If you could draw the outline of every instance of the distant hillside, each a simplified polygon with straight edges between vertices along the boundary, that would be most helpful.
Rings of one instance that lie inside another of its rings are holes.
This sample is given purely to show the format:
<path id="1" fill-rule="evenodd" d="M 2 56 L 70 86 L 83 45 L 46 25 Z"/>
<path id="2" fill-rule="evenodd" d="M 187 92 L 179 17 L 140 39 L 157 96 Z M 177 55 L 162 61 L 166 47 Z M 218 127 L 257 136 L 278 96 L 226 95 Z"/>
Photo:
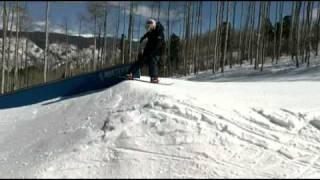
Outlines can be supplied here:
<path id="1" fill-rule="evenodd" d="M 36 31 L 34 32 L 19 32 L 20 36 L 27 37 L 32 41 L 38 46 L 42 49 L 44 49 L 45 45 L 45 32 L 42 32 Z M 94 41 L 94 38 L 90 37 L 89 38 L 69 35 L 68 37 L 69 39 L 69 43 L 75 45 L 81 49 L 85 48 L 89 48 L 90 45 L 93 45 Z M 51 33 L 50 31 L 49 36 L 49 43 L 64 43 L 66 40 L 67 36 L 65 34 L 55 33 Z M 113 39 L 112 37 L 107 37 L 107 45 L 108 47 L 112 45 Z M 0 30 L 0 35 L 1 39 L 3 34 L 2 31 L 3 30 Z M 15 36 L 15 32 L 13 30 L 12 35 L 13 36 Z M 97 47 L 99 47 L 99 42 L 97 42 Z M 101 42 L 103 42 L 103 36 L 101 39 Z M 9 36 L 10 31 L 8 31 L 7 33 Z"/>
<path id="2" fill-rule="evenodd" d="M 45 44 L 45 32 L 35 31 L 33 32 L 19 32 L 20 36 L 27 37 L 32 41 L 39 47 L 44 50 Z M 94 44 L 94 38 L 90 37 L 86 38 L 87 37 L 69 35 L 69 43 L 74 45 L 80 48 L 80 49 L 87 48 Z M 56 33 L 51 33 L 50 31 L 49 36 L 49 44 L 54 43 L 63 43 L 66 41 L 66 37 L 68 37 L 64 34 Z M 107 37 L 107 48 L 112 47 L 113 39 L 113 37 Z M 139 42 L 133 42 L 133 49 L 134 49 L 138 46 Z M 118 37 L 116 44 L 117 42 L 117 46 L 119 46 L 120 40 Z M 1 39 L 3 34 L 1 28 L 0 33 L 0 34 Z M 97 49 L 100 45 L 97 38 Z M 15 32 L 13 31 L 11 36 L 15 36 Z M 101 45 L 103 41 L 103 37 L 101 37 Z M 7 35 L 9 35 L 10 31 L 9 32 L 8 30 Z"/>

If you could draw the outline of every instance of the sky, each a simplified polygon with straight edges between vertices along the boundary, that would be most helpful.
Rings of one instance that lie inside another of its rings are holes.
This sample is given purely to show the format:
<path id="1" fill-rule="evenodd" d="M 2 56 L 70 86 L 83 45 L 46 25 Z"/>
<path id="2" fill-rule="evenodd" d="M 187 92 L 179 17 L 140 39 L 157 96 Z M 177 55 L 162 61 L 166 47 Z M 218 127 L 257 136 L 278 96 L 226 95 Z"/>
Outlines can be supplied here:
<path id="1" fill-rule="evenodd" d="M 55 32 L 62 33 L 65 31 L 62 27 L 63 22 L 67 19 L 69 26 L 70 34 L 78 35 L 79 30 L 79 17 L 88 15 L 87 5 L 89 1 L 50 1 L 50 5 L 49 18 L 50 24 L 49 28 L 50 32 Z M 135 12 L 135 30 L 133 35 L 134 39 L 140 38 L 145 32 L 143 24 L 148 18 L 153 17 L 157 20 L 157 14 L 158 2 L 144 1 L 135 1 L 139 4 Z M 32 26 L 33 30 L 44 31 L 45 17 L 46 1 L 27 1 L 27 8 L 33 21 Z M 172 22 L 170 25 L 170 33 L 175 33 L 180 36 L 181 34 L 182 21 L 174 21 L 180 18 L 178 17 L 183 17 L 183 6 L 185 1 L 178 2 L 176 1 L 172 2 L 177 5 L 170 9 L 170 18 Z M 109 11 L 107 22 L 107 31 L 108 36 L 113 36 L 116 32 L 116 27 L 118 15 L 118 10 L 119 1 L 107 1 Z M 215 23 L 216 1 L 203 1 L 203 32 L 209 31 L 210 7 L 213 11 L 213 14 L 211 24 L 212 29 L 215 28 Z M 127 34 L 129 15 L 129 9 L 130 1 L 120 1 L 121 8 L 122 8 L 120 20 L 121 19 L 118 35 L 119 37 L 123 32 Z M 237 1 L 236 7 L 235 26 L 239 28 L 241 15 L 241 8 L 242 2 L 244 7 L 243 24 L 244 24 L 245 13 L 248 5 L 248 1 Z M 166 27 L 168 1 L 161 1 L 160 4 L 161 9 L 160 18 L 160 22 Z M 93 21 L 83 24 L 81 35 L 86 37 L 92 35 L 93 29 L 91 28 Z M 288 1 L 284 1 L 284 16 L 291 13 L 292 2 Z M 274 22 L 276 9 L 276 1 L 272 2 L 270 17 L 271 21 Z M 256 19 L 258 16 L 258 8 L 256 8 Z M 259 7 L 259 2 L 257 2 L 255 6 Z M 24 4 L 26 2 L 20 1 L 20 4 Z M 152 4 L 154 4 L 154 9 L 152 9 Z M 127 10 L 123 10 L 124 6 Z M 313 5 L 317 7 L 317 4 Z"/>

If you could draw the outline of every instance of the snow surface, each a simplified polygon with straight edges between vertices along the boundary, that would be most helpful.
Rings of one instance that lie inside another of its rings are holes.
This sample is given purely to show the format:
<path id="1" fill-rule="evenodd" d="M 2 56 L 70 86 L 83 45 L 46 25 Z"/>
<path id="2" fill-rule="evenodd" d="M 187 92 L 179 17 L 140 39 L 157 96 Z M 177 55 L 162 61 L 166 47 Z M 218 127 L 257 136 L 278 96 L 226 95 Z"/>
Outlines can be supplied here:
<path id="1" fill-rule="evenodd" d="M 110 88 L 83 94 L 64 99 L 56 99 L 24 107 L 0 110 L 0 178 L 15 178 L 182 178 L 320 178 L 320 101 L 319 65 L 312 64 L 310 68 L 292 68 L 295 64 L 284 58 L 278 66 L 266 65 L 265 71 L 261 72 L 250 70 L 245 66 L 226 70 L 225 74 L 205 72 L 196 75 L 180 78 L 161 78 L 160 82 L 173 82 L 173 85 L 159 85 L 137 81 L 124 81 Z M 147 81 L 149 77 L 141 77 Z"/>

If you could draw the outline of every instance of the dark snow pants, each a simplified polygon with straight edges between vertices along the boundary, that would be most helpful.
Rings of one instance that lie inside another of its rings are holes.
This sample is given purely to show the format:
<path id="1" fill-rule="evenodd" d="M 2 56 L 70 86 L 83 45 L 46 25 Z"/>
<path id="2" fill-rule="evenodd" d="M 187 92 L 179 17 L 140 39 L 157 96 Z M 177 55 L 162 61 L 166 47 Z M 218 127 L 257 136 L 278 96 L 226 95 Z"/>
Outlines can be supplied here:
<path id="1" fill-rule="evenodd" d="M 143 56 L 140 58 L 130 67 L 129 72 L 130 73 L 135 74 L 138 70 L 142 68 L 144 64 L 147 64 L 149 67 L 149 76 L 152 77 L 158 77 L 159 72 L 158 63 L 159 65 L 160 56 L 156 56 L 158 55 L 154 56 Z"/>

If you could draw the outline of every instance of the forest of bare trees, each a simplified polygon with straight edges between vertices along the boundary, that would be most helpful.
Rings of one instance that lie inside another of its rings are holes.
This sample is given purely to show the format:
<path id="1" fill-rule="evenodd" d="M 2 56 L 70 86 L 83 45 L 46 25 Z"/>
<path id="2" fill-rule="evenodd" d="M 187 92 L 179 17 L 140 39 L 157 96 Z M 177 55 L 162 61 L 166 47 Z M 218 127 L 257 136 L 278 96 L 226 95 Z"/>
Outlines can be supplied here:
<path id="1" fill-rule="evenodd" d="M 290 56 L 297 68 L 304 66 L 310 66 L 310 57 L 318 55 L 320 36 L 320 11 L 313 11 L 320 8 L 320 2 L 308 1 L 279 2 L 273 1 L 212 1 L 208 2 L 194 1 L 177 2 L 173 1 L 154 1 L 151 6 L 150 17 L 161 21 L 165 28 L 166 44 L 166 52 L 161 59 L 161 76 L 197 74 L 199 71 L 210 70 L 214 73 L 219 72 L 223 73 L 226 68 L 232 68 L 236 65 L 242 66 L 246 62 L 250 63 L 253 71 L 263 71 L 264 65 L 269 60 L 277 65 L 281 56 L 286 55 Z M 26 7 L 28 2 L 12 2 L 2 1 L 2 15 L 1 76 L 1 94 L 34 85 L 62 79 L 116 65 L 131 63 L 137 59 L 139 42 L 133 40 L 138 39 L 144 34 L 143 28 L 144 24 L 137 12 L 143 2 L 120 2 L 112 6 L 106 2 L 86 2 L 87 12 L 78 16 L 79 37 L 84 28 L 88 26 L 93 35 L 90 42 L 91 52 L 90 63 L 82 64 L 76 61 L 83 58 L 79 49 L 75 61 L 67 56 L 67 60 L 58 68 L 53 70 L 48 67 L 49 62 L 54 60 L 55 55 L 50 50 L 51 39 L 49 26 L 50 18 L 50 7 L 53 2 L 46 2 L 45 11 L 43 18 L 46 22 L 44 31 L 45 35 L 42 61 L 43 67 L 27 67 L 28 43 L 30 43 L 25 23 L 29 15 Z M 67 18 L 62 23 L 65 30 L 66 38 L 64 42 L 66 54 L 70 50 L 69 31 L 69 22 Z M 111 27 L 109 24 L 111 12 L 115 12 L 114 23 Z M 179 11 L 179 19 L 172 20 L 175 15 L 171 14 L 172 10 Z M 179 24 L 179 32 L 174 32 L 172 24 Z M 8 68 L 9 61 L 13 62 L 13 68 Z M 107 38 L 107 34 L 113 34 L 112 40 Z M 290 10 L 289 14 L 284 12 L 285 7 Z M 209 11 L 204 12 L 205 6 L 209 7 Z M 9 58 L 11 50 L 15 56 Z M 208 30 L 204 31 L 204 26 L 209 26 Z M 139 37 L 134 36 L 138 30 Z M 123 31 L 119 32 L 122 26 Z M 25 45 L 20 44 L 25 41 Z M 22 48 L 23 52 L 18 51 Z"/>

